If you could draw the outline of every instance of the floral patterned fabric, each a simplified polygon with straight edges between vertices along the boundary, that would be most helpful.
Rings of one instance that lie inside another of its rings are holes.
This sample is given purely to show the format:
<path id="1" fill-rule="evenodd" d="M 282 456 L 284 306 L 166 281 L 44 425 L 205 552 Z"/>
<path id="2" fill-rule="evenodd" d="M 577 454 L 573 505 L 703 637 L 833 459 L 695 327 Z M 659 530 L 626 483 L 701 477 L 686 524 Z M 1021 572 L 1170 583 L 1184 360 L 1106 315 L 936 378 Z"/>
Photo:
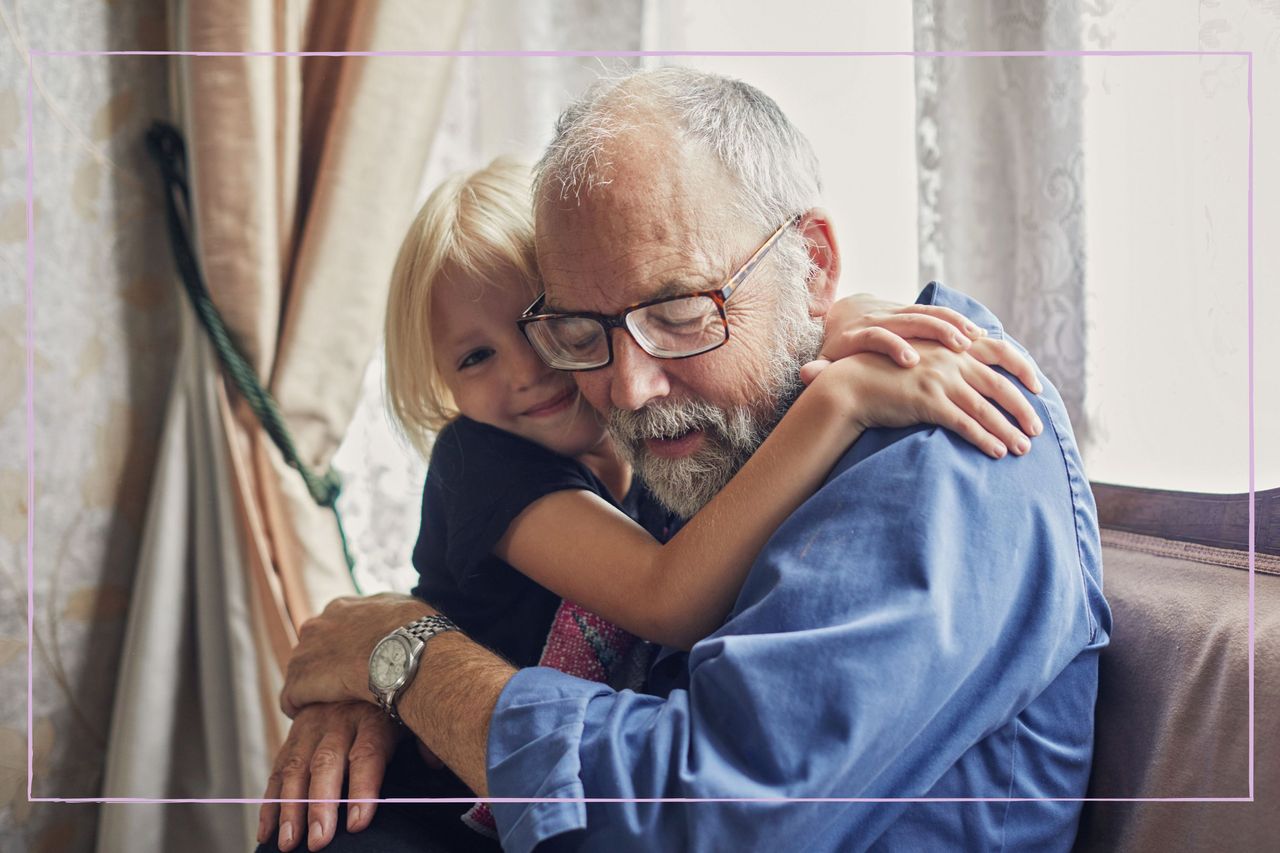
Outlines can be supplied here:
<path id="1" fill-rule="evenodd" d="M 642 641 L 617 626 L 571 602 L 564 600 L 555 614 L 539 664 L 584 679 L 607 683 L 620 671 L 634 646 Z M 497 837 L 496 826 L 492 813 L 486 804 L 479 803 L 462 816 L 463 822 L 477 831 L 489 837 Z"/>

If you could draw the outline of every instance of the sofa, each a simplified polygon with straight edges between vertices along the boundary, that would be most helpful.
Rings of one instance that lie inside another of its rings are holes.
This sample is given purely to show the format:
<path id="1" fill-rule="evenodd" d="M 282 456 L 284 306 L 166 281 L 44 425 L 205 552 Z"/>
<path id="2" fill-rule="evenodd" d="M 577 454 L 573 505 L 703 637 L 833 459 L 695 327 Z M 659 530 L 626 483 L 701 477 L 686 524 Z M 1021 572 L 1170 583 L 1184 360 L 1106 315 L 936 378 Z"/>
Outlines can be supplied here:
<path id="1" fill-rule="evenodd" d="M 1101 656 L 1094 759 L 1090 789 L 1074 849 L 1081 851 L 1280 851 L 1280 489 L 1255 493 L 1254 524 L 1253 716 L 1250 720 L 1249 587 L 1249 496 L 1196 494 L 1093 484 L 1102 529 L 1104 588 L 1115 618 L 1112 639 Z M 1250 725 L 1253 731 L 1252 789 L 1250 785 Z M 1182 801 L 1137 802 L 1133 799 L 1159 799 Z"/>

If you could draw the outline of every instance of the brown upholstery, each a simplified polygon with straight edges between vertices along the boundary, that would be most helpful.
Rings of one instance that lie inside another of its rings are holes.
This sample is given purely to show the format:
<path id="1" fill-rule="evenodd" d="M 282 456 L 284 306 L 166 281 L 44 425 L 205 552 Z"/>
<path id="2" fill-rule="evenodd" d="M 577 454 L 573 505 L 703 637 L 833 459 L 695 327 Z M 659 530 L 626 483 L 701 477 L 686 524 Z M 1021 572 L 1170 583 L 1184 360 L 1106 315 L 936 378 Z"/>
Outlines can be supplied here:
<path id="1" fill-rule="evenodd" d="M 1089 798 L 1249 797 L 1248 638 L 1248 495 L 1203 495 L 1094 485 L 1103 532 L 1104 588 L 1114 616 L 1112 639 L 1101 660 L 1094 763 Z M 1086 803 L 1075 849 L 1082 851 L 1280 850 L 1280 493 L 1280 489 L 1256 494 L 1254 803 Z"/>

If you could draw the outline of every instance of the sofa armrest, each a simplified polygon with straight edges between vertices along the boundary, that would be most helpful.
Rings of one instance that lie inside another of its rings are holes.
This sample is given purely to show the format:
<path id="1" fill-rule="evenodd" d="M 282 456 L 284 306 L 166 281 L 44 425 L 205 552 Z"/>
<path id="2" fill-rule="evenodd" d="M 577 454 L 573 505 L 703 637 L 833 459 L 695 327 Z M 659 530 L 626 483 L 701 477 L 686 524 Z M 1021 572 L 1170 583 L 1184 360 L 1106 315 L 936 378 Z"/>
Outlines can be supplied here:
<path id="1" fill-rule="evenodd" d="M 1088 802 L 1083 810 L 1076 849 L 1081 851 L 1220 850 L 1263 850 L 1280 838 L 1280 602 L 1280 490 L 1256 493 L 1253 593 L 1253 738 L 1250 734 L 1250 573 L 1248 496 L 1194 494 L 1094 485 L 1102 528 L 1105 591 L 1113 613 L 1113 638 L 1101 657 L 1090 798 L 1181 798 L 1183 802 Z M 1247 802 L 1190 802 L 1194 798 L 1239 798 Z"/>

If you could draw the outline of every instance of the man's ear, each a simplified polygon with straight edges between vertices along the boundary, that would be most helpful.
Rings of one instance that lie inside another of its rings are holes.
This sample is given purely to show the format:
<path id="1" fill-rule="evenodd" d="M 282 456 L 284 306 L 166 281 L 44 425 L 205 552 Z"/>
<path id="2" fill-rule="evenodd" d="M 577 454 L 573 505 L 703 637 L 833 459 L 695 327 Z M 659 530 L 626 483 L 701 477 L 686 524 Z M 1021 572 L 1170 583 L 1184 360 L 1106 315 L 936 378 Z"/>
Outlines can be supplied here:
<path id="1" fill-rule="evenodd" d="M 797 226 L 806 244 L 810 259 L 815 269 L 808 282 L 810 315 L 816 318 L 824 318 L 835 300 L 840 270 L 840 253 L 832 223 L 826 211 L 818 207 L 805 212 Z"/>

